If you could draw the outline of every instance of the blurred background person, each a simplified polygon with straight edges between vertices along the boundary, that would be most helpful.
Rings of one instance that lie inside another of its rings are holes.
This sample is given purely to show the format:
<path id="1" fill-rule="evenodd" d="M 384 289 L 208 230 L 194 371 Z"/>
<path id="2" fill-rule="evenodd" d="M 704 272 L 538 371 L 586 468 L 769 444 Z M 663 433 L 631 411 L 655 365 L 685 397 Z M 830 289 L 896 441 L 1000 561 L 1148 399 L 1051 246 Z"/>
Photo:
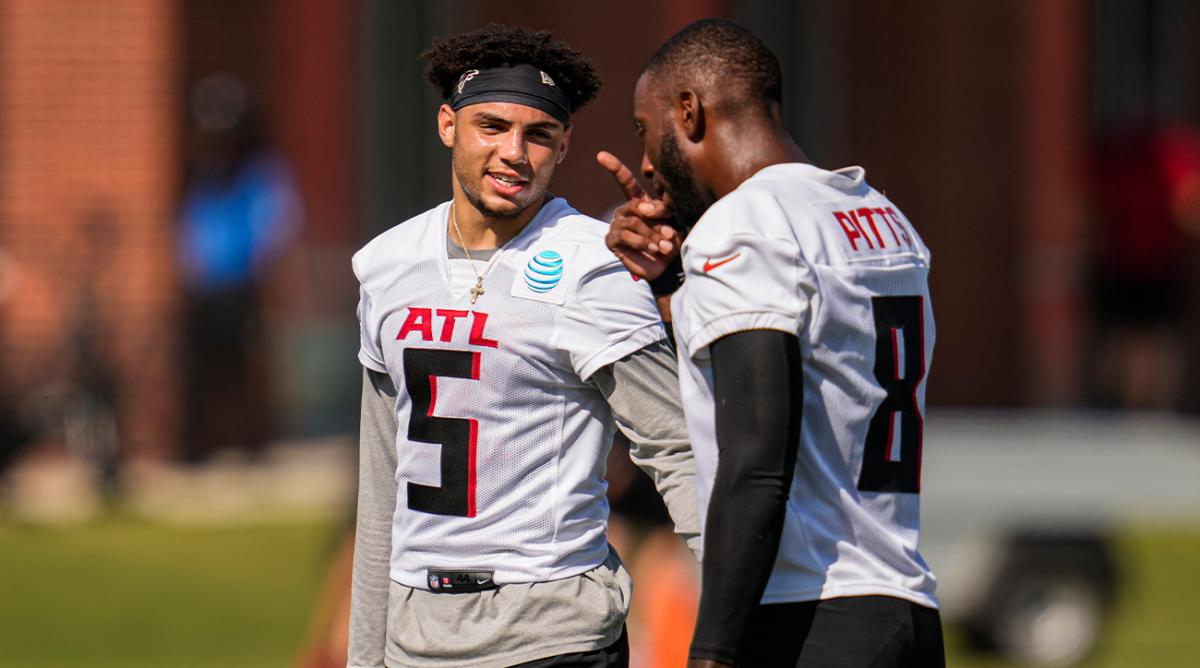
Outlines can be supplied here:
<path id="1" fill-rule="evenodd" d="M 178 250 L 184 286 L 184 340 L 187 396 L 184 457 L 198 462 L 220 448 L 238 448 L 256 457 L 273 431 L 266 378 L 267 358 L 263 331 L 261 285 L 274 260 L 296 235 L 303 215 L 291 172 L 284 158 L 267 143 L 248 90 L 242 82 L 229 74 L 212 74 L 195 83 L 190 94 L 189 162 L 178 222 Z"/>
<path id="2" fill-rule="evenodd" d="M 30 441 L 33 435 L 26 421 L 21 418 L 16 405 L 17 399 L 9 389 L 7 379 L 0 373 L 0 489 L 2 489 L 6 471 Z M 7 271 L 9 259 L 4 249 L 0 248 L 0 306 L 7 301 L 10 283 L 10 278 Z M 0 317 L 0 328 L 4 322 Z"/>
<path id="3" fill-rule="evenodd" d="M 1189 240 L 1200 236 L 1200 132 L 1186 123 L 1164 124 L 1143 121 L 1100 135 L 1095 151 L 1093 180 L 1097 244 L 1093 264 L 1091 301 L 1095 352 L 1086 368 L 1090 376 L 1087 386 L 1092 404 L 1109 408 L 1171 410 L 1180 408 L 1187 350 L 1185 322 L 1190 268 L 1196 257 Z"/>

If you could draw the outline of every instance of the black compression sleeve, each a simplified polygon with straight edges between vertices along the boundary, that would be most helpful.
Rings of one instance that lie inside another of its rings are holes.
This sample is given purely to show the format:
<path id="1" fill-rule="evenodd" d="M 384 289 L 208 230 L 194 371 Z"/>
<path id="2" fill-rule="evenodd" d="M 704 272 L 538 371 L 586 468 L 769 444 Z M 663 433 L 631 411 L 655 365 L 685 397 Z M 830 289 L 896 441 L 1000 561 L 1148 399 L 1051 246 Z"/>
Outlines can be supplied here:
<path id="1" fill-rule="evenodd" d="M 699 612 L 689 657 L 736 663 L 738 648 L 749 616 L 761 599 L 777 555 L 798 448 L 803 389 L 802 368 L 798 338 L 780 331 L 754 330 L 736 333 L 718 340 L 711 347 L 719 463 L 708 509 L 704 536 L 703 583 Z"/>

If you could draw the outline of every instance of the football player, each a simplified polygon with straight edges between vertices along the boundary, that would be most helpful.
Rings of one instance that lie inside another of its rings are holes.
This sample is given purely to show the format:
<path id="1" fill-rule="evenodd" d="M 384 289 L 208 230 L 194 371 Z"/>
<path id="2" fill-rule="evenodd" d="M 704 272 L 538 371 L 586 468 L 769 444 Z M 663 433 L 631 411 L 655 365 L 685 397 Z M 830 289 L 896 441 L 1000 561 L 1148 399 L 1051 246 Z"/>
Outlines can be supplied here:
<path id="1" fill-rule="evenodd" d="M 704 547 L 701 603 L 690 653 L 690 666 L 942 666 L 944 657 L 934 577 L 918 551 L 920 470 L 925 384 L 935 339 L 927 281 L 931 254 L 900 209 L 868 184 L 859 166 L 830 171 L 813 166 L 782 125 L 780 63 L 754 34 L 726 20 L 705 20 L 688 26 L 665 43 L 648 62 L 635 88 L 635 124 L 645 143 L 642 170 L 657 192 L 653 198 L 641 193 L 631 172 L 609 153 L 598 156 L 631 198 L 613 220 L 608 243 L 631 271 L 674 293 L 670 308 L 679 355 L 681 388 L 696 462 Z M 683 243 L 666 219 L 691 230 Z M 683 284 L 667 266 L 673 259 L 682 263 Z"/>
<path id="2" fill-rule="evenodd" d="M 629 658 L 624 626 L 630 596 L 630 579 L 606 541 L 605 459 L 616 426 L 630 438 L 634 460 L 654 478 L 681 535 L 699 547 L 692 467 L 672 353 L 647 283 L 635 281 L 605 247 L 606 224 L 582 215 L 547 190 L 571 143 L 571 114 L 594 97 L 600 83 L 588 59 L 542 31 L 495 25 L 436 41 L 424 55 L 426 77 L 447 101 L 437 111 L 437 132 L 452 156 L 452 199 L 382 233 L 353 257 L 360 288 L 361 362 L 365 369 L 360 438 L 361 461 L 349 655 L 349 666 L 624 666 Z"/>

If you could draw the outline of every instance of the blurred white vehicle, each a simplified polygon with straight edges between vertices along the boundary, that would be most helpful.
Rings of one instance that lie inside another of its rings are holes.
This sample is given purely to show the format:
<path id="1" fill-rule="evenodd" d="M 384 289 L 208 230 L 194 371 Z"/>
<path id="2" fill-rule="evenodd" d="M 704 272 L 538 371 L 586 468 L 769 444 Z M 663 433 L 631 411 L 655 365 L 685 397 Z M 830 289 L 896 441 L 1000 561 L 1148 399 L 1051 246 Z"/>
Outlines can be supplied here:
<path id="1" fill-rule="evenodd" d="M 1088 657 L 1100 638 L 1108 613 L 1120 597 L 1120 569 L 1110 541 L 1117 528 L 1139 522 L 1200 528 L 1200 422 L 1171 416 L 1098 413 L 964 413 L 934 408 L 926 423 L 923 463 L 921 551 L 936 573 L 945 622 L 963 627 L 976 646 L 997 651 L 1022 665 L 1066 666 Z"/>

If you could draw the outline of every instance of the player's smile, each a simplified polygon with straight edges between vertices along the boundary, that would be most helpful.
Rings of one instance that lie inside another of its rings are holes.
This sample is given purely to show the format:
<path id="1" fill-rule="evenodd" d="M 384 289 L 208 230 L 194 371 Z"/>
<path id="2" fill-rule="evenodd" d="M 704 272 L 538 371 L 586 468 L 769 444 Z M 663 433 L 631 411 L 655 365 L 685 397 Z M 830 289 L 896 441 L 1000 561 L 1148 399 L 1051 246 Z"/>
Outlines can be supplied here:
<path id="1" fill-rule="evenodd" d="M 501 196 L 514 197 L 520 193 L 528 185 L 529 180 L 513 173 L 500 171 L 495 171 L 489 170 L 487 173 L 488 181 L 493 189 Z"/>

